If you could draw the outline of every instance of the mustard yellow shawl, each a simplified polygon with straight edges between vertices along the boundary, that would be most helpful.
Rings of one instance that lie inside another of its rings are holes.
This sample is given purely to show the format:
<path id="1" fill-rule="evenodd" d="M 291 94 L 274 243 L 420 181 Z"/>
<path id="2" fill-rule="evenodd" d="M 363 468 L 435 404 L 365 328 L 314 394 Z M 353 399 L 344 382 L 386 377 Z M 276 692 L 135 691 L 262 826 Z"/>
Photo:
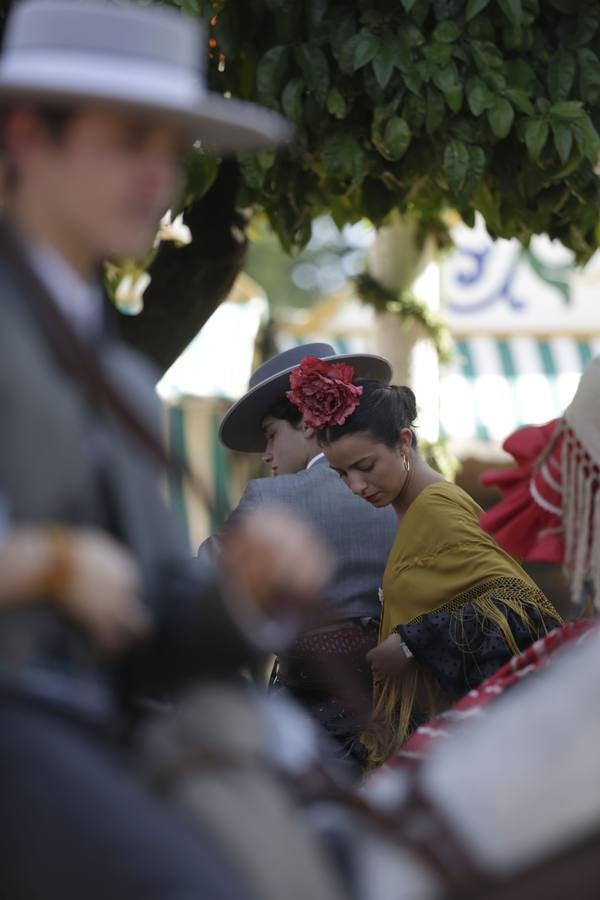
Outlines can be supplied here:
<path id="1" fill-rule="evenodd" d="M 494 541 L 479 525 L 480 507 L 470 496 L 455 484 L 441 481 L 427 486 L 410 506 L 401 522 L 388 559 L 383 581 L 383 606 L 380 635 L 380 643 L 399 625 L 406 624 L 428 613 L 459 606 L 471 599 L 464 594 L 476 586 L 504 579 L 518 579 L 531 593 L 532 598 L 555 616 L 555 610 L 521 566 Z"/>
<path id="2" fill-rule="evenodd" d="M 402 519 L 384 573 L 382 597 L 383 604 L 379 640 L 381 644 L 398 626 L 410 623 L 429 613 L 448 609 L 460 617 L 462 607 L 468 604 L 479 612 L 482 629 L 487 622 L 500 628 L 511 653 L 519 652 L 508 620 L 499 603 L 518 615 L 525 623 L 529 623 L 528 610 L 534 607 L 561 621 L 553 606 L 519 564 L 498 545 L 479 525 L 480 508 L 470 496 L 454 484 L 442 481 L 427 486 L 413 502 Z M 408 734 L 417 692 L 421 694 L 422 711 L 431 716 L 439 712 L 441 703 L 439 685 L 432 683 L 430 674 L 414 659 L 411 668 L 401 682 L 379 675 L 374 680 L 374 712 L 372 725 L 362 737 L 369 752 L 371 766 L 380 764 L 401 744 Z"/>

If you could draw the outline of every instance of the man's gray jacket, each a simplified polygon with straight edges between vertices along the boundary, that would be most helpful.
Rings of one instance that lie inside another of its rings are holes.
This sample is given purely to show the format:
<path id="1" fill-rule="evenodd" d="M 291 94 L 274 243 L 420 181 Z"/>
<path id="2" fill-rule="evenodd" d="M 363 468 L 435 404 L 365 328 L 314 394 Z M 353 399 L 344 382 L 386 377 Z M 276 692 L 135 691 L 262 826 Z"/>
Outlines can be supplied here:
<path id="1" fill-rule="evenodd" d="M 111 414 L 94 407 L 76 374 L 71 374 L 59 364 L 38 314 L 29 306 L 22 284 L 0 252 L 0 493 L 13 525 L 56 523 L 73 527 L 98 527 L 107 530 L 128 547 L 140 565 L 143 576 L 142 598 L 158 624 L 152 642 L 130 655 L 128 669 L 133 691 L 151 689 L 150 681 L 166 679 L 172 687 L 204 673 L 245 663 L 248 646 L 229 617 L 215 573 L 191 558 L 162 495 L 159 466 L 146 450 Z M 40 596 L 39 601 L 0 610 L 0 681 L 56 693 L 66 703 L 99 693 L 95 688 L 107 683 L 102 665 L 87 635 L 59 612 L 57 605 Z M 106 374 L 149 428 L 159 435 L 160 411 L 154 388 L 155 373 L 143 359 L 116 340 L 104 334 L 93 350 Z"/>
<path id="2" fill-rule="evenodd" d="M 325 546 L 330 549 L 335 563 L 334 575 L 324 598 L 324 608 L 334 620 L 368 616 L 380 618 L 379 592 L 387 559 L 397 530 L 397 519 L 391 507 L 377 510 L 364 500 L 354 495 L 322 457 L 306 469 L 294 474 L 252 480 L 248 484 L 239 504 L 228 519 L 228 524 L 257 508 L 279 506 L 297 514 L 316 530 Z M 209 538 L 200 548 L 200 557 L 209 556 L 216 538 Z"/>

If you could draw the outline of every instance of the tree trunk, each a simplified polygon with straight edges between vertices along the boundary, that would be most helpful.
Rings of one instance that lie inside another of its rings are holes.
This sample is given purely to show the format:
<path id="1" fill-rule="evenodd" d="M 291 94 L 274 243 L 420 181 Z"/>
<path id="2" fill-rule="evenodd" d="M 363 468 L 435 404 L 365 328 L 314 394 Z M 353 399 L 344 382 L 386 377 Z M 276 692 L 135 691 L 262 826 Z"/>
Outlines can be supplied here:
<path id="1" fill-rule="evenodd" d="M 402 219 L 398 216 L 392 224 L 379 230 L 369 258 L 369 273 L 385 287 L 396 292 L 409 288 L 431 259 L 431 247 L 419 249 L 416 242 L 416 228 L 411 222 Z M 394 383 L 413 384 L 414 353 L 417 343 L 424 338 L 425 334 L 421 326 L 403 322 L 400 314 L 393 312 L 382 312 L 377 315 L 375 341 L 378 352 L 392 363 Z"/>
<path id="2" fill-rule="evenodd" d="M 144 295 L 144 308 L 140 316 L 119 316 L 119 333 L 127 342 L 150 357 L 163 373 L 179 356 L 228 293 L 244 264 L 247 246 L 245 217 L 235 208 L 238 174 L 237 163 L 228 162 L 221 165 L 218 177 L 207 194 L 187 209 L 183 219 L 192 232 L 192 243 L 182 248 L 166 242 L 162 244 L 149 271 L 152 281 Z"/>
<path id="3" fill-rule="evenodd" d="M 435 347 L 421 325 L 403 322 L 401 314 L 392 311 L 379 313 L 376 317 L 374 351 L 389 360 L 393 369 L 392 383 L 410 385 L 415 391 L 420 411 L 419 416 L 420 433 L 429 441 L 437 440 L 439 433 L 438 399 L 439 365 Z M 434 242 L 427 242 L 421 250 L 416 243 L 416 226 L 398 216 L 392 224 L 379 230 L 369 258 L 369 273 L 385 287 L 397 293 L 415 285 L 421 275 L 430 274 L 424 286 L 415 293 L 433 310 L 439 309 L 439 274 L 434 265 L 435 247 Z"/>

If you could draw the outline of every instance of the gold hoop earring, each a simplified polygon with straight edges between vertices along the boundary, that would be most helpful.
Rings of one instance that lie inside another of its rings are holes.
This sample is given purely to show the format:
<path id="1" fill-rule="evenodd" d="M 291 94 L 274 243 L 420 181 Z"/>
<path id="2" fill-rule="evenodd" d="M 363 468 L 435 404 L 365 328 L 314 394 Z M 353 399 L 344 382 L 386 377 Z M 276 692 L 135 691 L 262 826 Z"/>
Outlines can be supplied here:
<path id="1" fill-rule="evenodd" d="M 399 493 L 396 498 L 396 502 L 402 498 L 406 492 L 411 479 L 412 472 L 412 468 L 409 455 L 403 452 L 403 462 L 405 470 L 405 478 Z"/>

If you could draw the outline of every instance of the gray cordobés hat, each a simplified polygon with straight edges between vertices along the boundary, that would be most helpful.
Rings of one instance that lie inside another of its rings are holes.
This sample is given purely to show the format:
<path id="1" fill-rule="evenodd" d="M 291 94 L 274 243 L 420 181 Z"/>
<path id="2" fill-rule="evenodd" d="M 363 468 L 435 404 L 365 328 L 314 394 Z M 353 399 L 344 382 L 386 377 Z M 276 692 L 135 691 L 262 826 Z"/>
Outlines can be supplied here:
<path id="1" fill-rule="evenodd" d="M 109 0 L 23 0 L 14 6 L 8 17 L 0 63 L 0 101 L 21 99 L 44 103 L 104 102 L 174 120 L 193 138 L 200 139 L 218 150 L 245 150 L 283 142 L 291 136 L 291 128 L 284 118 L 259 106 L 225 98 L 206 89 L 204 75 L 206 42 L 200 22 L 173 9 L 118 4 Z"/>
<path id="2" fill-rule="evenodd" d="M 219 434 L 222 443 L 231 449 L 246 452 L 263 452 L 267 445 L 261 423 L 275 403 L 283 397 L 290 387 L 289 378 L 291 372 L 306 356 L 315 356 L 331 363 L 346 363 L 354 368 L 354 378 L 370 378 L 388 384 L 393 373 L 390 365 L 384 358 L 368 354 L 336 354 L 333 347 L 325 343 L 312 343 L 295 347 L 277 355 L 260 366 L 251 376 L 247 393 L 228 410 L 221 424 Z"/>

